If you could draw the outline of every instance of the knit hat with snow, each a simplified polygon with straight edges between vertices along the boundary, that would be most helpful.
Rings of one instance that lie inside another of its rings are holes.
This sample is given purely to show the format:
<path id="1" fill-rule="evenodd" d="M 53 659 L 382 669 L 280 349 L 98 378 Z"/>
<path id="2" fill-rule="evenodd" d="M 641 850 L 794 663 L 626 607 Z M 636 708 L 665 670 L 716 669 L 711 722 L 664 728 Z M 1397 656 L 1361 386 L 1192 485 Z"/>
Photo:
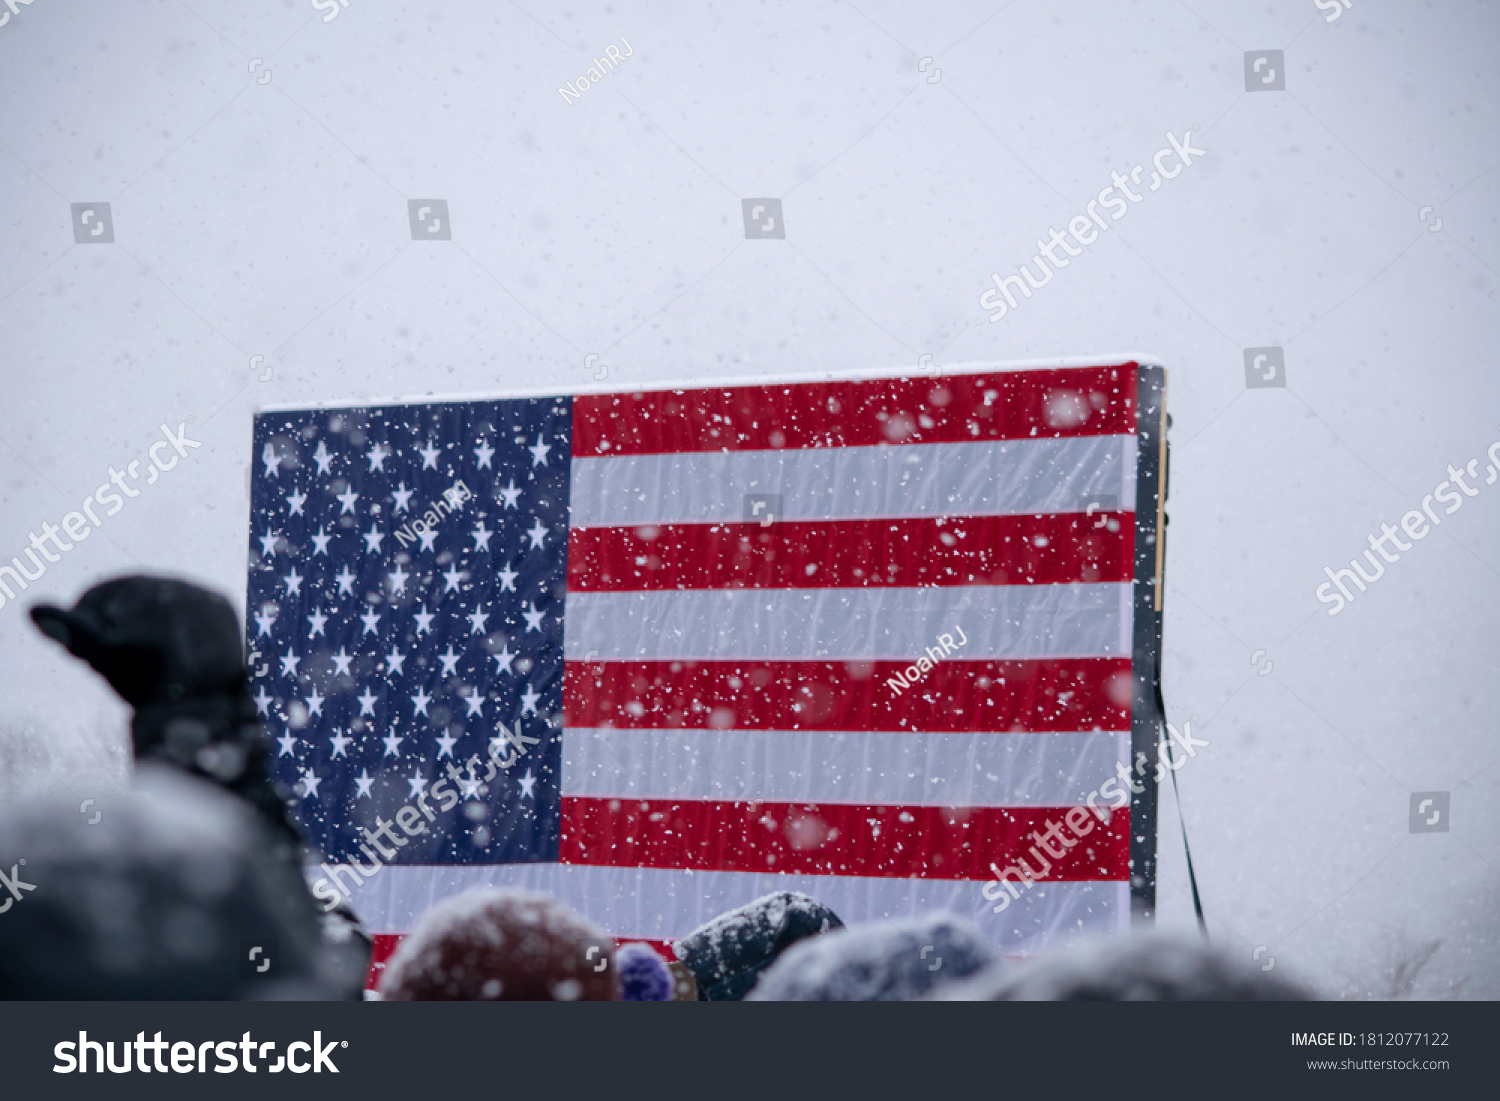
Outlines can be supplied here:
<path id="1" fill-rule="evenodd" d="M 673 946 L 677 957 L 691 970 L 697 982 L 699 1001 L 742 1000 L 762 973 L 793 943 L 844 926 L 832 910 L 803 893 L 782 891 L 773 893 L 716 917 L 678 941 Z"/>
<path id="2" fill-rule="evenodd" d="M 621 1000 L 632 1001 L 672 1001 L 674 980 L 667 963 L 649 945 L 633 942 L 620 946 L 615 957 Z"/>
<path id="3" fill-rule="evenodd" d="M 486 888 L 469 891 L 443 901 L 426 912 L 390 960 L 381 979 L 381 993 L 384 1000 L 493 1000 L 588 1001 L 615 1000 L 614 944 L 602 931 L 550 896 L 509 889 Z"/>
<path id="4" fill-rule="evenodd" d="M 761 978 L 746 1000 L 775 1001 L 901 1001 L 922 999 L 941 986 L 972 976 L 997 963 L 997 955 L 973 922 L 941 912 L 894 922 L 876 922 L 817 937 L 792 946 Z"/>
<path id="5" fill-rule="evenodd" d="M 1059 948 L 1013 967 L 990 969 L 968 981 L 947 986 L 934 993 L 934 1000 L 1049 1001 L 1221 1001 L 1316 1000 L 1316 995 L 1291 980 L 1268 973 L 1245 958 L 1231 955 L 1194 937 L 1160 933 L 1096 937 Z"/>

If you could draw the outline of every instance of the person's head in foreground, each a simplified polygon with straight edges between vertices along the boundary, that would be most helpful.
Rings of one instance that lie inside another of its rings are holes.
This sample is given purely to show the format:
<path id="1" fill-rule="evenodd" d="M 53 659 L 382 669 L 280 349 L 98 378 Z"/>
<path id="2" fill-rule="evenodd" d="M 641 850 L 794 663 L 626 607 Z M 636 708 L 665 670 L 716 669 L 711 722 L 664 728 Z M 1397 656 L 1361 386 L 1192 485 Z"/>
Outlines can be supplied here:
<path id="1" fill-rule="evenodd" d="M 31 608 L 30 617 L 41 632 L 93 667 L 134 710 L 131 727 L 135 759 L 165 763 L 221 785 L 254 806 L 278 832 L 287 860 L 299 862 L 304 836 L 288 804 L 291 792 L 277 779 L 269 739 L 259 722 L 242 650 L 244 636 L 232 604 L 222 595 L 176 577 L 130 575 L 99 583 L 85 592 L 71 610 L 44 603 Z"/>
<path id="2" fill-rule="evenodd" d="M 617 996 L 613 942 L 598 928 L 550 896 L 510 889 L 488 888 L 466 892 L 443 901 L 426 912 L 387 964 L 379 988 L 384 1000 L 489 1000 L 578 1001 L 615 1000 Z"/>
<path id="3" fill-rule="evenodd" d="M 628 943 L 619 947 L 615 957 L 621 1001 L 673 1001 L 674 979 L 667 963 L 650 946 L 640 943 Z"/>
<path id="4" fill-rule="evenodd" d="M 1316 1000 L 1316 995 L 1290 981 L 1188 934 L 1147 933 L 1087 940 L 1008 967 L 992 969 L 965 982 L 945 987 L 933 996 L 938 1000 L 1053 1001 L 1295 1001 Z"/>
<path id="5" fill-rule="evenodd" d="M 330 937 L 296 865 L 282 858 L 274 828 L 242 800 L 210 782 L 157 762 L 142 763 L 131 788 L 88 799 L 93 815 L 81 815 L 77 799 L 42 799 L 0 811 L 0 852 L 15 855 L 2 870 L 18 872 L 15 892 L 0 903 L 0 998 L 89 999 L 257 1000 L 358 998 L 367 965 L 368 948 L 347 935 Z"/>
<path id="6" fill-rule="evenodd" d="M 787 949 L 762 976 L 745 1000 L 756 1001 L 903 1001 L 921 999 L 941 986 L 957 982 L 997 964 L 997 957 L 978 928 L 967 920 L 948 914 L 932 914 L 898 921 L 882 921 L 835 931 L 801 941 Z"/>
<path id="7" fill-rule="evenodd" d="M 696 980 L 699 1001 L 731 1001 L 743 999 L 759 978 L 790 946 L 804 939 L 843 928 L 843 922 L 830 909 L 803 893 L 782 891 L 769 894 L 716 917 L 674 943 L 672 949 Z"/>

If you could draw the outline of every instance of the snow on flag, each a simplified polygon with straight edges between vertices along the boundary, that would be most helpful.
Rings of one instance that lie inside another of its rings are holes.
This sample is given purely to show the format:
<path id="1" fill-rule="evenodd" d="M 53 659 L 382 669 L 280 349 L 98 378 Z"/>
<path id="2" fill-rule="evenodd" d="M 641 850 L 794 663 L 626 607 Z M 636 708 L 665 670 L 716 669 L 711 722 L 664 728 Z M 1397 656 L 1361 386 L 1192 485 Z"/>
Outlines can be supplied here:
<path id="1" fill-rule="evenodd" d="M 549 892 L 618 936 L 664 942 L 772 889 L 804 890 L 851 922 L 943 909 L 973 917 L 1006 952 L 1030 952 L 1055 935 L 1123 925 L 1135 908 L 1150 909 L 1154 876 L 1154 784 L 1053 863 L 1048 876 L 997 915 L 980 888 L 1037 843 L 1032 835 L 1131 764 L 1134 746 L 1155 749 L 1153 685 L 1160 627 L 1159 466 L 1162 371 L 1130 363 L 950 375 L 260 413 L 256 418 L 247 617 L 257 700 L 311 839 L 325 855 L 319 897 L 349 895 L 385 955 L 433 902 L 476 885 L 511 885 Z"/>

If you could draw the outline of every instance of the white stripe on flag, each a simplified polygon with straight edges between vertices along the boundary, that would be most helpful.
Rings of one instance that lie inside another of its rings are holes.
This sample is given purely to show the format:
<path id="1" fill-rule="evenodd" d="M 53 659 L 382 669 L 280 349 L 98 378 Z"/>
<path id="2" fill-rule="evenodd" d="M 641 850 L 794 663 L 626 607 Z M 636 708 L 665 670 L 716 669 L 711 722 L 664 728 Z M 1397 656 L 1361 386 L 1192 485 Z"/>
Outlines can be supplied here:
<path id="1" fill-rule="evenodd" d="M 1114 507 L 1135 508 L 1135 436 L 1096 436 L 959 443 L 731 452 L 700 452 L 572 459 L 570 498 L 572 524 L 583 527 L 744 520 L 744 494 L 759 493 L 782 494 L 783 520 L 827 520 L 907 516 L 1012 515 L 1082 511 L 1081 497 L 1114 497 Z"/>
<path id="2" fill-rule="evenodd" d="M 1082 804 L 1088 795 L 1130 762 L 1130 732 L 826 732 L 735 730 L 639 730 L 566 728 L 562 741 L 562 794 L 573 796 L 926 806 L 1066 806 Z"/>
<path id="3" fill-rule="evenodd" d="M 969 641 L 948 655 L 960 659 L 1013 659 L 1124 656 L 1131 654 L 1130 583 L 1026 586 L 970 586 L 915 589 L 704 590 L 640 592 L 569 593 L 566 598 L 564 651 L 567 659 L 800 660 L 886 659 L 915 661 L 946 632 L 957 642 L 956 626 Z"/>
<path id="4" fill-rule="evenodd" d="M 656 869 L 547 864 L 398 866 L 382 869 L 363 888 L 356 888 L 353 906 L 373 934 L 410 933 L 421 913 L 445 898 L 476 887 L 499 886 L 546 892 L 616 936 L 664 940 L 679 938 L 711 918 L 772 891 L 801 891 L 822 902 L 847 921 L 860 923 L 938 910 L 959 914 L 976 922 L 994 945 L 1007 954 L 1035 954 L 1055 940 L 1077 934 L 1126 928 L 1130 916 L 1128 884 L 1123 881 L 1042 882 L 1024 891 L 998 916 L 981 894 L 983 884 L 975 881 L 917 880 L 724 872 L 686 872 Z M 322 874 L 317 867 L 307 869 L 311 880 Z"/>

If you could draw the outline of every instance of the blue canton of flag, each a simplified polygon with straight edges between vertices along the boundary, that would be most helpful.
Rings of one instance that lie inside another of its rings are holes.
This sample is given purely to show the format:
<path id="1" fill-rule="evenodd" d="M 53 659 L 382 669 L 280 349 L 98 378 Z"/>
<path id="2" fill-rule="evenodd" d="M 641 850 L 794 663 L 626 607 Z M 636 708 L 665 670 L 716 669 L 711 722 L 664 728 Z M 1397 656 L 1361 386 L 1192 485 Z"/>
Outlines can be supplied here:
<path id="1" fill-rule="evenodd" d="M 563 701 L 563 616 L 568 539 L 571 408 L 565 397 L 260 414 L 255 423 L 247 616 L 257 707 L 276 744 L 277 775 L 297 793 L 308 838 L 333 862 L 369 861 L 370 829 L 383 855 L 405 841 L 388 863 L 455 864 L 557 861 L 561 807 L 559 779 Z M 391 829 L 381 843 L 377 823 L 401 815 L 425 832 Z"/>

